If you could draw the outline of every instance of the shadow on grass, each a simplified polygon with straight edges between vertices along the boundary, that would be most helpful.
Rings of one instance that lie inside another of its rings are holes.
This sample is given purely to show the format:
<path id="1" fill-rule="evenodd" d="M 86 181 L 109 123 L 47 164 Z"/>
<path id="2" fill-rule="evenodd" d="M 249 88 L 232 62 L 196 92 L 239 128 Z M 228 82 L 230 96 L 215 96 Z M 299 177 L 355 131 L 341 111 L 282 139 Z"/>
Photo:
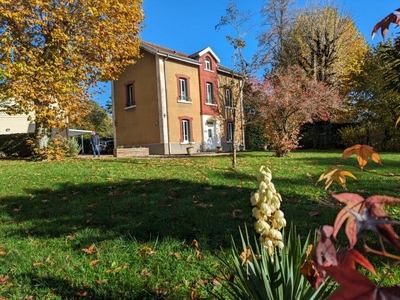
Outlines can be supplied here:
<path id="1" fill-rule="evenodd" d="M 41 276 L 33 272 L 29 273 L 21 274 L 22 277 L 31 279 L 30 283 L 32 287 L 45 286 L 50 292 L 45 293 L 42 295 L 36 295 L 42 299 L 51 299 L 52 294 L 63 299 L 94 299 L 98 300 L 107 299 L 111 300 L 126 299 L 166 299 L 161 295 L 145 289 L 141 286 L 136 286 L 127 282 L 108 282 L 108 284 L 102 283 L 96 284 L 96 287 L 92 287 L 87 283 L 84 285 L 77 285 L 67 277 L 63 279 L 49 276 Z M 108 287 L 110 283 L 118 286 L 118 289 Z"/>
<path id="2" fill-rule="evenodd" d="M 34 236 L 54 237 L 67 236 L 85 229 L 93 229 L 97 231 L 96 240 L 100 241 L 115 236 L 124 237 L 142 242 L 158 239 L 172 238 L 190 243 L 194 239 L 201 240 L 203 247 L 213 250 L 230 246 L 230 237 L 238 238 L 238 226 L 253 223 L 249 196 L 252 190 L 245 188 L 210 185 L 182 180 L 170 179 L 172 180 L 123 180 L 106 184 L 87 183 L 76 185 L 66 183 L 59 185 L 58 189 L 43 188 L 25 189 L 29 197 L 11 196 L 3 197 L 1 203 L 3 213 L 1 217 L 3 224 L 16 224 L 7 228 L 7 236 L 14 235 L 23 237 Z M 298 199 L 293 193 L 289 199 L 286 195 L 282 205 L 288 222 L 300 223 L 299 231 L 305 233 L 312 230 L 329 216 L 329 206 L 305 199 Z M 308 214 L 312 211 L 317 212 L 315 219 L 317 223 L 310 222 Z M 95 241 L 80 241 L 75 245 L 77 249 Z M 297 184 L 291 180 L 290 184 Z"/>
<path id="3" fill-rule="evenodd" d="M 117 235 L 132 238 L 142 242 L 158 238 L 172 237 L 181 240 L 203 239 L 213 248 L 229 246 L 230 235 L 235 233 L 239 225 L 252 222 L 248 198 L 250 191 L 245 189 L 240 191 L 229 189 L 224 186 L 212 186 L 174 179 L 175 180 L 124 180 L 117 182 L 112 182 L 108 185 L 91 183 L 76 185 L 62 184 L 55 190 L 47 189 L 26 189 L 27 197 L 17 197 L 13 196 L 3 197 L 1 202 L 2 206 L 3 216 L 8 221 L 19 225 L 9 229 L 7 235 L 58 237 L 69 235 L 86 228 L 93 228 L 105 234 L 110 231 Z M 240 214 L 232 216 L 233 210 L 241 210 Z"/>

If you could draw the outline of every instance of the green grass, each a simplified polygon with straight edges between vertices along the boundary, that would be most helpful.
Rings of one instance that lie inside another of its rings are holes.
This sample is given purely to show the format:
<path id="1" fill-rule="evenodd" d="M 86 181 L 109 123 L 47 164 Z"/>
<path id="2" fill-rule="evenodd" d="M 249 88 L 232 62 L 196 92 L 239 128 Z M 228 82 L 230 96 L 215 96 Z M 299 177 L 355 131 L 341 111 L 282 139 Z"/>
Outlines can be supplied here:
<path id="1" fill-rule="evenodd" d="M 400 177 L 379 175 L 372 172 L 362 172 L 357 169 L 355 157 L 340 161 L 341 152 L 317 152 L 295 151 L 289 157 L 277 158 L 267 152 L 239 153 L 236 172 L 232 172 L 230 157 L 206 157 L 136 159 L 73 159 L 56 162 L 36 162 L 0 159 L 0 296 L 10 299 L 73 299 L 83 295 L 87 299 L 189 299 L 195 290 L 196 297 L 206 298 L 221 287 L 212 284 L 213 278 L 209 271 L 217 273 L 220 264 L 215 255 L 222 256 L 230 246 L 231 235 L 238 241 L 239 235 L 238 227 L 246 223 L 252 228 L 250 193 L 257 188 L 255 177 L 261 164 L 267 165 L 273 172 L 273 182 L 283 198 L 282 208 L 288 223 L 293 222 L 302 236 L 324 224 L 332 224 L 340 206 L 330 197 L 330 192 L 345 192 L 334 182 L 329 191 L 325 191 L 322 183 L 314 186 L 320 175 L 334 164 L 340 163 L 342 168 L 355 174 L 358 180 L 348 179 L 348 192 L 360 193 L 364 197 L 376 194 L 399 195 Z M 383 167 L 369 161 L 365 169 L 385 174 L 400 172 L 399 154 L 381 154 Z M 197 261 L 193 238 L 199 242 L 203 258 Z M 92 244 L 99 251 L 90 255 L 81 250 L 88 249 Z M 400 217 L 400 208 L 390 209 L 393 217 Z M 393 280 L 399 281 L 400 274 L 394 272 Z"/>

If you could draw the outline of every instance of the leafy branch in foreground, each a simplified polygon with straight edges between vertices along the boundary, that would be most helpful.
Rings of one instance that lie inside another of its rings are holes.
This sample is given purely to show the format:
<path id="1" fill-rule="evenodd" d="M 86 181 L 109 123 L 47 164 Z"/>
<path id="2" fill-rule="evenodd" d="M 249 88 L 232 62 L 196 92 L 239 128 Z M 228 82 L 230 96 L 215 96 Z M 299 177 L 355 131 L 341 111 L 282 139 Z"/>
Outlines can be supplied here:
<path id="1" fill-rule="evenodd" d="M 355 268 L 355 262 L 359 263 L 372 273 L 375 274 L 374 266 L 359 252 L 353 248 L 361 237 L 362 237 L 366 230 L 371 230 L 377 234 L 382 248 L 380 251 L 369 248 L 364 240 L 364 251 L 372 253 L 397 260 L 396 264 L 400 263 L 400 256 L 392 254 L 386 252 L 383 242 L 384 240 L 391 244 L 395 249 L 400 250 L 400 246 L 399 237 L 394 230 L 392 225 L 399 225 L 400 221 L 390 218 L 384 209 L 384 205 L 400 204 L 400 198 L 379 195 L 370 197 L 364 200 L 359 194 L 344 193 L 332 196 L 346 205 L 338 214 L 333 227 L 325 224 L 319 232 L 319 238 L 314 251 L 314 260 L 316 268 L 318 272 L 317 279 L 313 283 L 316 288 L 323 280 L 327 276 L 329 276 L 340 284 L 341 288 L 328 299 L 398 299 L 400 292 L 400 286 L 396 285 L 391 287 L 383 287 L 374 284 L 364 275 L 358 272 Z M 331 240 L 331 236 L 336 239 L 338 233 L 344 222 L 346 222 L 345 231 L 350 244 L 348 248 L 342 248 L 337 252 Z"/>
<path id="2" fill-rule="evenodd" d="M 379 154 L 370 146 L 357 144 L 350 147 L 344 150 L 341 159 L 345 159 L 356 153 L 357 157 L 358 164 L 361 170 L 364 170 L 364 168 L 367 164 L 369 157 L 375 162 L 382 165 Z M 328 189 L 332 182 L 335 181 L 345 189 L 346 189 L 346 176 L 356 179 L 356 178 L 351 172 L 343 170 L 339 170 L 339 168 L 335 166 L 330 169 L 322 174 L 319 178 L 316 184 L 321 181 L 325 179 L 325 189 Z"/>

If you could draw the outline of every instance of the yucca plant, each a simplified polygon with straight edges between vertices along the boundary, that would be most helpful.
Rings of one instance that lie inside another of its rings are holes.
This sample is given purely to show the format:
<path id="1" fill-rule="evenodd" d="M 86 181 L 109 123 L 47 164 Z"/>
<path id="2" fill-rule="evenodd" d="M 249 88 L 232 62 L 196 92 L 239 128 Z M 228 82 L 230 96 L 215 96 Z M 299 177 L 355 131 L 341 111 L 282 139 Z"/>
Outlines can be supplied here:
<path id="1" fill-rule="evenodd" d="M 309 234 L 302 244 L 300 236 L 297 233 L 295 225 L 291 225 L 288 235 L 283 230 L 283 239 L 285 243 L 285 247 L 281 249 L 276 248 L 272 257 L 268 253 L 264 248 L 261 248 L 255 237 L 255 249 L 250 248 L 249 235 L 245 227 L 245 237 L 240 229 L 241 240 L 244 251 L 240 251 L 232 238 L 232 246 L 231 250 L 233 266 L 223 260 L 225 267 L 230 267 L 234 276 L 226 276 L 223 282 L 225 293 L 229 294 L 234 299 L 242 299 L 263 300 L 267 299 L 280 300 L 302 300 L 325 299 L 335 290 L 335 284 L 328 279 L 316 290 L 311 286 L 305 277 L 301 274 L 300 269 L 306 257 L 306 252 L 311 239 Z M 219 299 L 227 299 L 219 295 L 214 295 Z"/>

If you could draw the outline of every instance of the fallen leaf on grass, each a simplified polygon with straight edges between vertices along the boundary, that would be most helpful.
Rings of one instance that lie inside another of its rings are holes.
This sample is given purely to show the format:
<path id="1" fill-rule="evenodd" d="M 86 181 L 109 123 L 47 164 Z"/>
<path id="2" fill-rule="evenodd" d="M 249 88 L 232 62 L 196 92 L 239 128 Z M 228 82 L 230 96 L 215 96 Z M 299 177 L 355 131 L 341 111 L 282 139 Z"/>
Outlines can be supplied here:
<path id="1" fill-rule="evenodd" d="M 83 292 L 77 292 L 74 294 L 78 297 L 86 297 L 87 296 L 87 292 L 85 291 Z"/>
<path id="2" fill-rule="evenodd" d="M 220 286 L 223 284 L 220 283 L 219 279 L 220 278 L 214 277 L 212 281 L 212 284 L 215 286 Z"/>
<path id="3" fill-rule="evenodd" d="M 100 260 L 92 260 L 90 263 L 91 266 L 95 266 L 96 264 L 100 262 Z"/>
<path id="4" fill-rule="evenodd" d="M 203 257 L 201 251 L 200 253 L 199 244 L 198 242 L 195 238 L 192 242 L 192 245 L 195 247 L 196 251 L 196 256 L 197 260 L 201 260 Z"/>
<path id="5" fill-rule="evenodd" d="M 196 289 L 192 289 L 190 296 L 190 299 L 194 300 L 195 298 L 196 300 L 196 296 L 197 292 Z"/>
<path id="6" fill-rule="evenodd" d="M 311 211 L 310 213 L 309 211 L 309 216 L 315 216 L 320 214 L 320 212 L 318 211 Z"/>
<path id="7" fill-rule="evenodd" d="M 35 262 L 31 265 L 34 267 L 40 266 L 42 263 L 40 262 Z"/>
<path id="8" fill-rule="evenodd" d="M 242 210 L 240 209 L 235 209 L 232 213 L 232 217 L 235 219 L 243 219 Z"/>
<path id="9" fill-rule="evenodd" d="M 22 206 L 21 204 L 18 208 L 14 208 L 13 211 L 17 213 L 19 213 L 22 208 Z"/>
<path id="10" fill-rule="evenodd" d="M 146 267 L 145 269 L 141 270 L 140 274 L 145 277 L 149 277 L 152 275 L 147 271 Z"/>
<path id="11" fill-rule="evenodd" d="M 106 284 L 107 282 L 107 280 L 95 280 L 94 282 L 99 285 Z"/>
<path id="12" fill-rule="evenodd" d="M 5 277 L 0 278 L 0 284 L 3 284 L 8 281 L 9 278 L 7 276 L 3 276 Z"/>
<path id="13" fill-rule="evenodd" d="M 128 265 L 124 264 L 119 266 L 114 270 L 115 273 L 119 273 L 121 270 L 126 268 L 127 266 Z"/>
<path id="14" fill-rule="evenodd" d="M 203 208 L 213 207 L 213 204 L 206 204 L 201 202 L 196 205 L 199 206 Z"/>
<path id="15" fill-rule="evenodd" d="M 204 190 L 211 190 L 213 188 L 211 187 L 205 187 Z"/>
<path id="16" fill-rule="evenodd" d="M 94 244 L 93 244 L 88 248 L 83 248 L 82 251 L 89 255 L 94 254 L 98 252 L 103 248 L 101 247 L 100 247 L 96 249 L 94 248 Z"/>
<path id="17" fill-rule="evenodd" d="M 148 255 L 154 255 L 157 253 L 151 249 L 151 248 L 147 246 L 143 246 L 141 250 L 140 249 L 140 254 L 142 258 L 144 258 Z"/>

